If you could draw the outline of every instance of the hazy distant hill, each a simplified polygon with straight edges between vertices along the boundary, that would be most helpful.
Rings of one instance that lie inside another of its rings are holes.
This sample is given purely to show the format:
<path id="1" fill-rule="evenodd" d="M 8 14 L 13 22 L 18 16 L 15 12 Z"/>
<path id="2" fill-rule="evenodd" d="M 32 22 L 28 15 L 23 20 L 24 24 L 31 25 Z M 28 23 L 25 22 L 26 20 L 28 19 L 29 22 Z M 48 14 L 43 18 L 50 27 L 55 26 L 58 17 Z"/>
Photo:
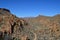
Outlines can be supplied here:
<path id="1" fill-rule="evenodd" d="M 0 40 L 60 40 L 60 14 L 58 14 L 52 17 L 44 16 L 40 15 L 36 17 L 33 17 L 29 18 L 31 17 L 27 18 L 29 17 L 25 18 L 19 18 L 12 14 L 11 13 L 8 9 L 2 8 L 0 8 Z"/>

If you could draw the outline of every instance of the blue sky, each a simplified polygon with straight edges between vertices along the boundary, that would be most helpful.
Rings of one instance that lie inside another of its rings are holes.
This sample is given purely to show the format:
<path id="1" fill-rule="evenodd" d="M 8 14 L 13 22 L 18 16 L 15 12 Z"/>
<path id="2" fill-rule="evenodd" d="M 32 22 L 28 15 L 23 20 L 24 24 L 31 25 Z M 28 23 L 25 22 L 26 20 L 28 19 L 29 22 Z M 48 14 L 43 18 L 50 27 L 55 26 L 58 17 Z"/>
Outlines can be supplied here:
<path id="1" fill-rule="evenodd" d="M 32 17 L 40 15 L 51 16 L 58 14 L 60 14 L 60 0 L 0 0 L 0 8 L 6 8 L 12 11 L 11 12 L 11 13 L 19 17 Z"/>

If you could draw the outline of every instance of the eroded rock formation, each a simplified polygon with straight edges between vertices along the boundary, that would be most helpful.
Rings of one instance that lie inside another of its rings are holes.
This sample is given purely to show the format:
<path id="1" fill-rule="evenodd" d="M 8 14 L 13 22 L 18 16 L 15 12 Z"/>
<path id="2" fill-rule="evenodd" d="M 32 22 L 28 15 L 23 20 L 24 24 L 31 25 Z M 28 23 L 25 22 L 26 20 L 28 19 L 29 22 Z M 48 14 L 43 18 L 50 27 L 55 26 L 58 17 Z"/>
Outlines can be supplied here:
<path id="1" fill-rule="evenodd" d="M 16 35 L 17 31 L 18 31 L 18 32 L 23 30 L 25 24 L 24 23 L 25 21 L 24 20 L 19 18 L 12 14 L 11 13 L 8 9 L 2 8 L 0 8 L 0 31 L 4 34 L 2 35 L 6 34 L 4 33 L 14 35 L 14 33 L 16 38 L 17 33 Z"/>

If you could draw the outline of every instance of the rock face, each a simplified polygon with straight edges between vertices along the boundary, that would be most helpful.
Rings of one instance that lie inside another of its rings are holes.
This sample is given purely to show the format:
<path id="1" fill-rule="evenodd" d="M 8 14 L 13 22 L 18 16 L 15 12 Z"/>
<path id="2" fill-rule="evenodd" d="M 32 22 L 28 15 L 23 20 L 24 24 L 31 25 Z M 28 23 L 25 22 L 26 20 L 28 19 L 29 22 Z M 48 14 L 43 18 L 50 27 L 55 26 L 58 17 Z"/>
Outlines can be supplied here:
<path id="1" fill-rule="evenodd" d="M 4 8 L 0 8 L 0 40 L 60 40 L 60 14 L 56 15 L 52 17 L 44 16 L 40 15 L 36 17 L 30 18 L 19 18 L 12 14 L 11 14 L 10 10 Z"/>
<path id="2" fill-rule="evenodd" d="M 24 21 L 21 17 L 21 19 L 12 14 L 11 13 L 8 9 L 2 8 L 0 8 L 0 32 L 4 33 L 2 34 L 4 37 L 5 34 L 10 35 L 12 36 L 10 37 L 16 37 L 18 33 L 20 36 L 20 34 L 23 30 L 24 26 L 26 26 L 26 24 L 25 19 Z M 24 22 L 25 22 L 25 23 L 24 24 Z"/>

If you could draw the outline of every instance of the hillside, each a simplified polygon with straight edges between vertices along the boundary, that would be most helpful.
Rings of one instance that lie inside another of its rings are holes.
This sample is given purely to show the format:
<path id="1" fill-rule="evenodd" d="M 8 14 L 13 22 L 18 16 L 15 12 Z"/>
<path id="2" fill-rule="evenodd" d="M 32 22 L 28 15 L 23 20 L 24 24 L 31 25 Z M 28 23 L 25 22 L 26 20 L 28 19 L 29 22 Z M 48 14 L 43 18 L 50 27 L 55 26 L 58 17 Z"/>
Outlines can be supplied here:
<path id="1" fill-rule="evenodd" d="M 60 40 L 60 14 L 58 14 L 54 16 L 51 17 L 39 15 L 40 16 L 30 18 L 26 17 L 28 18 L 19 18 L 11 13 L 10 10 L 4 8 L 0 8 L 0 40 Z"/>

